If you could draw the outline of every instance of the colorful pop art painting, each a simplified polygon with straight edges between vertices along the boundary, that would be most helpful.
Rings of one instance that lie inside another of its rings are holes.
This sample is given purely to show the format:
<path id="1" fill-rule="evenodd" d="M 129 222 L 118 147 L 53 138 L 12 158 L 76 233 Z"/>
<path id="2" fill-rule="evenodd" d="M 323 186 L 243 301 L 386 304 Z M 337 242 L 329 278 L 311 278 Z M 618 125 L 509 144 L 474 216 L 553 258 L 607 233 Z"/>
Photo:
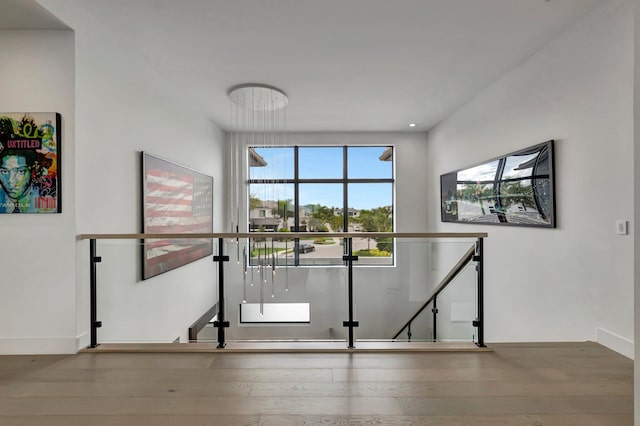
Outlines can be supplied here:
<path id="1" fill-rule="evenodd" d="M 61 129 L 61 116 L 57 113 L 0 113 L 0 213 L 62 213 L 60 168 L 61 160 L 60 139 Z"/>

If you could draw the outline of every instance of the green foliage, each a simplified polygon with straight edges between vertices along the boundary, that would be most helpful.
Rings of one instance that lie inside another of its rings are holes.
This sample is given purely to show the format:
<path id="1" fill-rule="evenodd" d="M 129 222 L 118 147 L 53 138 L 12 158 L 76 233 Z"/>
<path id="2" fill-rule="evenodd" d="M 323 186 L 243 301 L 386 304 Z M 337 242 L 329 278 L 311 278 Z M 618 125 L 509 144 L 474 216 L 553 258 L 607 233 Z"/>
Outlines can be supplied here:
<path id="1" fill-rule="evenodd" d="M 261 206 L 262 205 L 262 201 L 258 198 L 252 195 L 251 197 L 250 195 L 249 205 L 250 203 L 250 210 L 252 210 Z"/>
<path id="2" fill-rule="evenodd" d="M 485 208 L 483 202 L 490 200 L 494 197 L 493 190 L 493 186 L 488 184 L 476 183 L 478 184 L 466 184 L 463 188 L 459 190 L 459 196 L 462 200 L 466 200 L 472 203 L 478 202 L 483 215 L 486 214 Z"/>
<path id="3" fill-rule="evenodd" d="M 319 220 L 323 224 L 327 223 L 331 223 L 332 220 L 335 216 L 333 212 L 333 208 L 328 207 L 319 205 L 314 205 L 312 208 L 311 218 Z"/>
<path id="4" fill-rule="evenodd" d="M 263 238 L 253 237 L 255 238 L 252 238 L 254 242 L 263 242 L 267 239 Z M 255 232 L 265 232 L 265 230 L 264 226 L 261 225 Z"/>
<path id="5" fill-rule="evenodd" d="M 369 210 L 361 210 L 358 220 L 364 232 L 392 232 L 393 229 L 392 208 L 388 206 L 386 207 L 379 207 Z"/>
<path id="6" fill-rule="evenodd" d="M 313 241 L 314 244 L 321 245 L 328 245 L 335 244 L 335 241 L 332 239 L 334 238 L 318 238 Z"/>
<path id="7" fill-rule="evenodd" d="M 276 216 L 283 218 L 286 224 L 287 218 L 294 216 L 294 209 L 291 198 L 286 200 L 278 200 L 276 208 L 272 209 L 272 213 Z"/>
<path id="8" fill-rule="evenodd" d="M 521 182 L 505 182 L 501 184 L 500 189 L 501 203 L 502 207 L 506 209 L 517 204 L 521 204 L 524 209 L 528 207 L 535 208 L 535 205 L 530 204 L 533 199 L 532 186 L 530 185 L 522 185 Z"/>
<path id="9" fill-rule="evenodd" d="M 291 232 L 288 228 L 282 228 L 278 229 L 278 232 L 284 233 Z M 276 241 L 281 242 L 286 240 L 289 238 L 283 238 L 273 237 L 273 240 Z"/>
<path id="10" fill-rule="evenodd" d="M 285 248 L 273 247 L 274 248 L 270 247 L 264 248 L 257 248 L 252 250 L 251 255 L 253 257 L 269 255 L 282 251 L 286 250 Z"/>
<path id="11" fill-rule="evenodd" d="M 391 238 L 377 238 L 376 241 L 376 248 L 381 251 L 391 253 L 393 252 L 393 243 Z"/>
<path id="12" fill-rule="evenodd" d="M 343 228 L 343 215 L 339 215 L 337 216 L 333 215 L 328 222 L 334 232 L 342 232 Z"/>
<path id="13" fill-rule="evenodd" d="M 374 249 L 370 249 L 360 250 L 353 253 L 353 254 L 357 256 L 368 257 L 391 257 L 391 253 L 386 251 L 379 250 L 378 248 L 372 248 Z"/>
<path id="14" fill-rule="evenodd" d="M 312 232 L 317 232 L 319 228 L 319 227 L 324 226 L 324 224 L 323 220 L 312 216 L 309 220 L 308 224 L 309 226 L 309 230 Z"/>

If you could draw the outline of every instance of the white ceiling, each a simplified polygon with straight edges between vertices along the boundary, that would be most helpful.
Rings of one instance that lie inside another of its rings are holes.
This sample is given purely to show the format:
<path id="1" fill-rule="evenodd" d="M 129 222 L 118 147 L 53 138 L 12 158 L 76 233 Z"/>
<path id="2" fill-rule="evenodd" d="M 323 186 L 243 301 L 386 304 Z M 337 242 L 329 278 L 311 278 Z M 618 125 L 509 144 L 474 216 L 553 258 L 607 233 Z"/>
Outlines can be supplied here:
<path id="1" fill-rule="evenodd" d="M 232 86 L 250 82 L 274 85 L 288 94 L 289 100 L 287 115 L 288 129 L 294 131 L 409 131 L 408 123 L 417 123 L 416 132 L 429 129 L 562 33 L 568 27 L 604 0 L 181 0 L 75 0 L 78 6 L 86 9 L 132 49 L 142 56 L 163 76 L 224 129 L 230 128 L 230 106 L 226 91 Z M 33 4 L 35 0 L 0 0 L 0 4 L 11 3 Z M 3 12 L 0 28 L 5 28 L 8 20 Z"/>
<path id="2" fill-rule="evenodd" d="M 34 0 L 0 0 L 0 30 L 22 30 L 26 29 L 35 30 L 67 30 L 70 28 L 41 6 Z"/>

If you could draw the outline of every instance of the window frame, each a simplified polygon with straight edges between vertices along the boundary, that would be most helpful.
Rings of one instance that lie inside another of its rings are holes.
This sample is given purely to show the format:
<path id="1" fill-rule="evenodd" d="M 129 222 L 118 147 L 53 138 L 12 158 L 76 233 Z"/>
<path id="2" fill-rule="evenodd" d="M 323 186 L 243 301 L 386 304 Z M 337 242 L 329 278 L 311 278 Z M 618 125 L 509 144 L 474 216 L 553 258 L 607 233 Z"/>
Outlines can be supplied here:
<path id="1" fill-rule="evenodd" d="M 251 179 L 251 167 L 247 168 L 247 211 L 250 212 L 251 184 L 284 184 L 293 185 L 294 198 L 293 202 L 294 214 L 294 233 L 300 229 L 300 184 L 341 184 L 343 191 L 342 207 L 343 215 L 343 230 L 348 230 L 349 218 L 349 196 L 348 185 L 353 184 L 380 183 L 391 184 L 392 232 L 396 226 L 395 220 L 396 214 L 395 185 L 396 181 L 395 176 L 396 172 L 395 165 L 395 144 L 377 145 L 359 144 L 351 145 L 283 145 L 275 146 L 251 145 L 247 147 L 247 156 L 251 150 L 263 148 L 293 148 L 294 173 L 293 178 Z M 348 148 L 370 148 L 386 147 L 391 149 L 391 178 L 348 178 Z M 336 148 L 342 148 L 342 178 L 300 178 L 299 148 Z M 332 265 L 308 265 L 300 264 L 299 252 L 295 249 L 294 264 L 289 266 L 302 267 L 320 266 L 325 267 Z M 394 251 L 391 264 L 375 265 L 376 266 L 395 266 L 395 249 Z M 294 244 L 298 244 L 297 238 Z"/>

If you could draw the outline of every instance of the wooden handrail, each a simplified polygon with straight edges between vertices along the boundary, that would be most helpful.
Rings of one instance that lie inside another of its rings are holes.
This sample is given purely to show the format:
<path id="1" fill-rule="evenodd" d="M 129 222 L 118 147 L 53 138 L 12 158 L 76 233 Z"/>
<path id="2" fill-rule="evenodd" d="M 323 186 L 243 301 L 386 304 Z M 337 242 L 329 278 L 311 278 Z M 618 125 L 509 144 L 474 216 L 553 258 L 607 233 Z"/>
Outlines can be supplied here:
<path id="1" fill-rule="evenodd" d="M 173 233 L 151 234 L 138 233 L 120 234 L 81 234 L 77 235 L 77 240 L 102 239 L 200 239 L 225 238 L 235 239 L 242 238 L 274 238 L 289 239 L 315 237 L 344 238 L 484 238 L 488 237 L 488 233 L 406 233 L 356 232 L 252 232 L 248 233 Z"/>
<path id="2" fill-rule="evenodd" d="M 426 308 L 456 277 L 473 258 L 476 252 L 475 243 L 460 259 L 442 280 L 432 291 L 427 300 L 418 310 L 393 337 L 392 339 L 396 339 Z"/>

